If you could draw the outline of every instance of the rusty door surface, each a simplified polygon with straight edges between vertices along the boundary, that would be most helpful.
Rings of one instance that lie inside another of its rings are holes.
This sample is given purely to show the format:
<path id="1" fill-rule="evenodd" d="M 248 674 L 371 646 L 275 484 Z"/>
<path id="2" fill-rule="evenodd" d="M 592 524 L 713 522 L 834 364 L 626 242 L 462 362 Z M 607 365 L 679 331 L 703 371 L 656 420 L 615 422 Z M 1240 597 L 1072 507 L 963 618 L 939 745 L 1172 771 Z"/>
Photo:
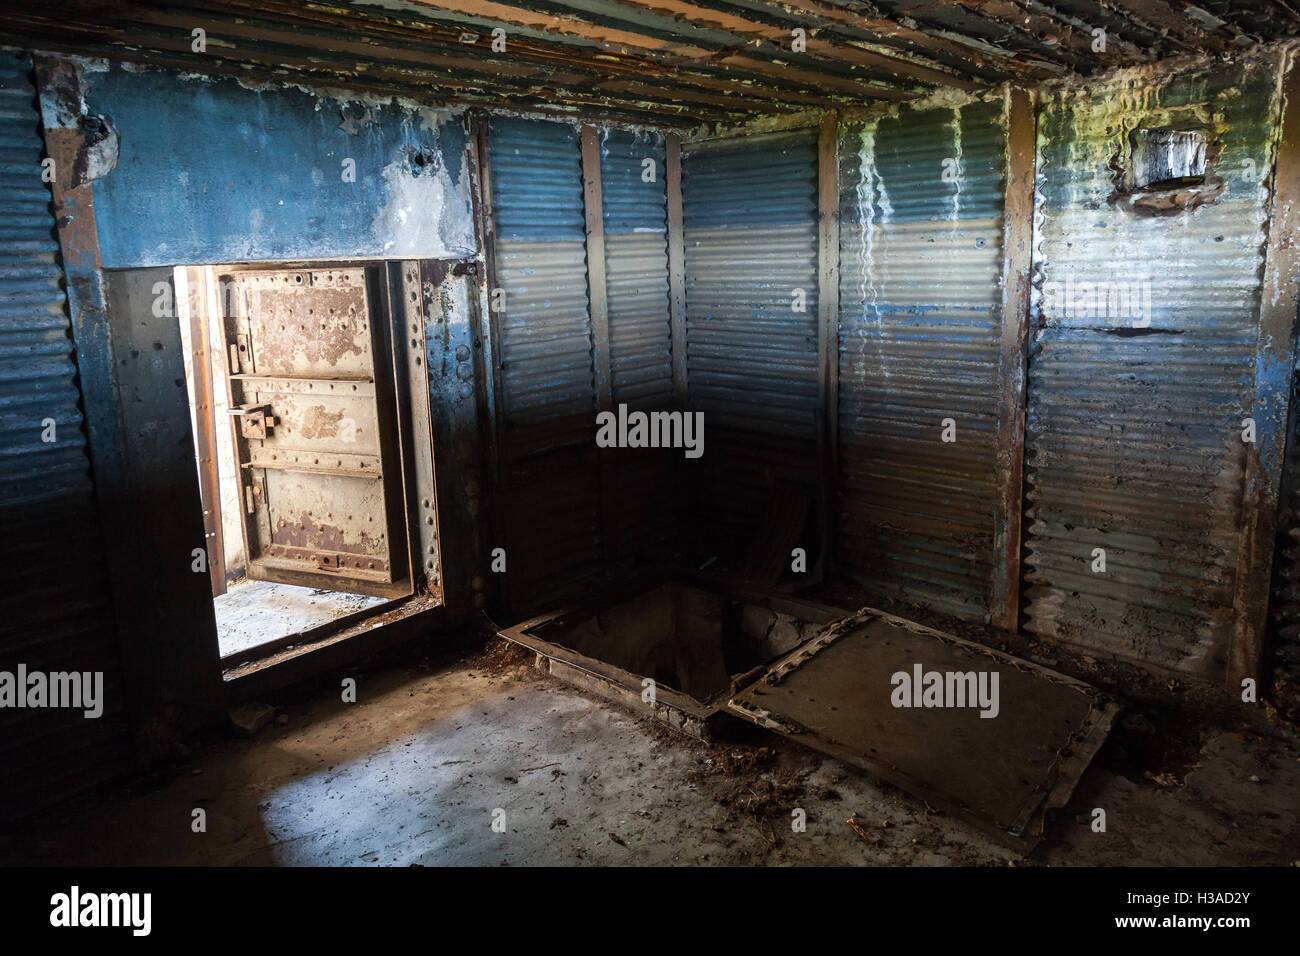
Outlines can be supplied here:
<path id="1" fill-rule="evenodd" d="M 221 276 L 232 401 L 230 410 L 241 484 L 249 578 L 395 598 L 411 593 L 398 452 L 394 442 L 391 362 L 384 325 L 382 272 L 358 267 L 232 271 Z"/>

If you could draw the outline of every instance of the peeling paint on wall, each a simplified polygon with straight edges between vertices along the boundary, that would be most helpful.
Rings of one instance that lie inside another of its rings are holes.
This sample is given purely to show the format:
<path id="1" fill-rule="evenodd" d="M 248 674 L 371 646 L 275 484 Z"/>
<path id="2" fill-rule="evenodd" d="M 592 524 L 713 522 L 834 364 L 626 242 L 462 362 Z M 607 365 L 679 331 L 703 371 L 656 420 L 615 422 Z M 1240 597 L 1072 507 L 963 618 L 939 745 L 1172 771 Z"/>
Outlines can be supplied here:
<path id="1" fill-rule="evenodd" d="M 843 568 L 859 580 L 872 600 L 901 600 L 969 619 L 982 620 L 988 611 L 993 565 L 998 348 L 1001 318 L 1000 272 L 1005 142 L 1002 105 L 963 97 L 921 109 L 907 107 L 841 124 L 840 161 L 840 306 L 838 398 L 839 548 Z M 946 419 L 955 423 L 955 441 L 941 441 L 941 425 Z"/>
<path id="2" fill-rule="evenodd" d="M 59 107 L 112 118 L 120 145 L 114 166 L 107 145 L 95 164 L 94 196 L 103 262 L 108 268 L 166 265 L 384 257 L 461 258 L 476 254 L 467 159 L 470 142 L 459 116 L 425 107 L 346 96 L 338 100 L 295 88 L 249 88 L 247 83 L 112 65 L 103 70 L 83 71 L 86 103 Z"/>
<path id="3" fill-rule="evenodd" d="M 374 234 L 384 253 L 396 256 L 420 256 L 434 258 L 456 258 L 475 248 L 475 239 L 472 217 L 465 215 L 450 174 L 442 164 L 441 154 L 418 153 L 393 162 L 384 167 L 381 176 L 388 198 L 375 215 Z M 467 170 L 462 168 L 459 181 L 468 182 Z M 468 161 L 463 151 L 460 158 L 463 167 Z"/>
<path id="4" fill-rule="evenodd" d="M 1032 633 L 1155 667 L 1210 678 L 1221 675 L 1231 634 L 1248 445 L 1242 439 L 1243 418 L 1266 419 L 1253 397 L 1271 373 L 1256 362 L 1276 98 L 1276 61 L 1264 57 L 1235 64 L 1195 64 L 1178 71 L 1128 70 L 1088 85 L 1066 84 L 1045 96 L 1038 127 L 1039 177 L 1034 243 L 1033 341 L 1030 354 L 1026 449 L 1025 628 Z M 1212 156 L 1207 172 L 1226 184 L 1214 201 L 1151 217 L 1110 202 L 1130 134 L 1136 128 L 1204 130 Z M 1260 426 L 1254 454 L 1269 455 L 1271 430 Z M 1092 567 L 1093 548 L 1105 551 L 1104 573 Z"/>

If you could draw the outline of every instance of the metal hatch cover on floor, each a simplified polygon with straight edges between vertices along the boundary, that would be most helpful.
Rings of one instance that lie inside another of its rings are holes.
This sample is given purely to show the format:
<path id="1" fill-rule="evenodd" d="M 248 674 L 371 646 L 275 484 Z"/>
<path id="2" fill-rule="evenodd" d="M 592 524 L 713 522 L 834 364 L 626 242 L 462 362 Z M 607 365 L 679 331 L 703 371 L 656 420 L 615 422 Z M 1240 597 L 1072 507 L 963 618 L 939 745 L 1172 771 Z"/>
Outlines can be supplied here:
<path id="1" fill-rule="evenodd" d="M 1012 846 L 1029 851 L 1041 835 L 1046 811 L 1066 804 L 1085 768 L 1104 742 L 1119 707 L 1091 686 L 1034 664 L 878 611 L 867 608 L 827 627 L 822 633 L 774 662 L 763 677 L 735 695 L 727 704 L 731 713 L 864 769 L 974 824 Z"/>

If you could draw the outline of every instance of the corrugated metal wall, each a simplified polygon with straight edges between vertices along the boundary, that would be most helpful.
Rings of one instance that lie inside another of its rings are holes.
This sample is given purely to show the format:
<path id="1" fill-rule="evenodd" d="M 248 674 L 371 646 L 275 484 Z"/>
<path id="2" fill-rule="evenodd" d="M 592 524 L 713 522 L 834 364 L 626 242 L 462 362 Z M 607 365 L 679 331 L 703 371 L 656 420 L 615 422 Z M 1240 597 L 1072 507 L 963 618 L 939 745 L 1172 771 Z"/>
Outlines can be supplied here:
<path id="1" fill-rule="evenodd" d="M 901 110 L 894 116 L 842 125 L 840 151 L 839 502 L 839 552 L 846 569 L 875 597 L 898 599 L 969 619 L 983 620 L 988 613 L 994 562 L 995 453 L 1001 301 L 1000 285 L 1005 138 L 1002 103 L 974 103 L 950 109 Z M 953 419 L 955 441 L 943 442 L 944 419 Z"/>
<path id="2" fill-rule="evenodd" d="M 683 208 L 689 408 L 704 413 L 706 440 L 702 459 L 689 465 L 695 497 L 695 527 L 710 529 L 713 544 L 744 549 L 764 514 L 773 483 L 815 484 L 818 467 L 818 351 L 817 130 L 803 130 L 687 144 L 683 146 Z M 796 309 L 796 290 L 801 290 L 802 311 Z"/>
<path id="3" fill-rule="evenodd" d="M 507 573 L 504 580 L 511 605 L 518 609 L 580 593 L 599 572 L 601 553 L 599 482 L 594 443 L 596 402 L 586 268 L 584 203 L 579 132 L 569 124 L 493 117 L 489 135 L 495 229 L 495 270 L 497 286 L 504 291 L 504 307 L 499 314 L 501 397 L 501 467 L 506 496 Z"/>
<path id="4" fill-rule="evenodd" d="M 1128 75 L 1084 90 L 1061 90 L 1045 99 L 1039 123 L 1039 192 L 1035 239 L 1036 331 L 1031 345 L 1026 460 L 1025 627 L 1032 632 L 1157 667 L 1210 677 L 1221 674 L 1230 636 L 1244 465 L 1242 421 L 1251 411 L 1277 66 L 1262 62 L 1213 67 L 1145 82 Z M 1215 203 L 1172 217 L 1140 217 L 1114 209 L 1107 201 L 1115 187 L 1110 166 L 1132 126 L 1204 128 L 1211 139 L 1211 172 L 1226 180 L 1226 189 Z M 1102 290 L 1134 292 L 1151 306 L 1143 319 L 1131 303 L 1091 305 L 1089 292 L 1103 283 Z M 1105 549 L 1105 573 L 1093 572 L 1094 548 Z"/>
<path id="5" fill-rule="evenodd" d="M 665 180 L 665 146 L 663 134 L 602 129 L 600 136 L 600 164 L 610 353 L 612 402 L 635 409 L 664 410 L 672 408 L 673 394 L 667 239 L 667 198 Z M 624 449 L 603 455 L 606 557 L 614 561 L 647 559 L 674 536 L 674 468 L 682 453 L 671 449 Z"/>
<path id="6" fill-rule="evenodd" d="M 0 669 L 13 674 L 20 663 L 32 671 L 87 671 L 104 673 L 104 716 L 88 720 L 80 710 L 0 709 L 0 762 L 6 769 L 0 791 L 0 817 L 6 817 L 108 778 L 130 759 L 121 675 L 96 503 L 87 460 L 78 386 L 48 185 L 42 181 L 43 142 L 30 61 L 0 55 L 0 436 L 0 499 L 6 543 L 6 585 L 0 598 Z M 45 433 L 51 419 L 54 435 Z"/>
<path id="7" fill-rule="evenodd" d="M 665 154 L 663 134 L 607 130 L 601 132 L 601 170 L 613 401 L 635 408 L 667 409 L 672 403 L 672 363 L 667 246 L 667 201 L 664 176 Z"/>

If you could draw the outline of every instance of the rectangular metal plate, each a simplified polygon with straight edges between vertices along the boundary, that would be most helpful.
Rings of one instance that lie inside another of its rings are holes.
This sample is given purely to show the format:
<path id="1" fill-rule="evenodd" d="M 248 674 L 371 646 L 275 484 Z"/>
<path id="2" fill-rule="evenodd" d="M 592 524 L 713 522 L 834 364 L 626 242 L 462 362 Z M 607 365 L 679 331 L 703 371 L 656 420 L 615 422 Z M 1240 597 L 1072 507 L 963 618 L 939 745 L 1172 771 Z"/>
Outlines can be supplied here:
<path id="1" fill-rule="evenodd" d="M 1089 685 L 1039 666 L 878 611 L 866 609 L 835 623 L 770 666 L 765 676 L 738 693 L 727 704 L 732 713 L 860 767 L 976 825 L 1014 847 L 1028 850 L 1041 835 L 1045 811 L 1064 804 L 1107 734 L 1119 706 Z M 959 681 L 946 678 L 947 673 L 985 675 L 985 689 L 991 691 L 996 673 L 996 716 L 982 717 L 980 706 L 956 706 Z M 944 675 L 943 691 L 936 695 L 931 672 Z M 916 684 L 931 690 L 929 698 L 916 696 Z M 947 706 L 919 706 L 939 700 Z"/>

